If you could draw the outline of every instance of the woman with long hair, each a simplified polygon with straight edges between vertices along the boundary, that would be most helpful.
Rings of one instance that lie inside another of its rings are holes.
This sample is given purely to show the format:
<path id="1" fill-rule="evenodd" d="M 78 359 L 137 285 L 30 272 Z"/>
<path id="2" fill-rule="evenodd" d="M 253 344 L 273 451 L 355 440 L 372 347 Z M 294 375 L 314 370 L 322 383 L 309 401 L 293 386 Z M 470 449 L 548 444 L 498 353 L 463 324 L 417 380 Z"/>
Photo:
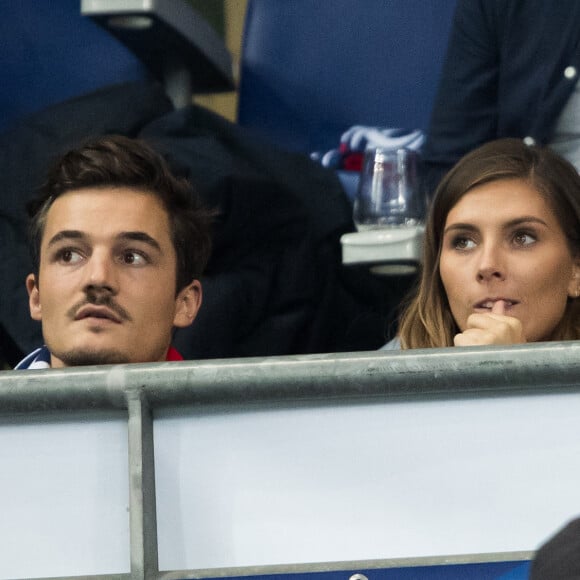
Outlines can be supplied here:
<path id="1" fill-rule="evenodd" d="M 502 139 L 485 144 L 467 155 L 444 177 L 435 193 L 427 222 L 422 271 L 417 288 L 407 303 L 400 320 L 398 339 L 403 349 L 580 339 L 580 177 L 572 165 L 546 148 L 526 145 L 518 139 Z"/>

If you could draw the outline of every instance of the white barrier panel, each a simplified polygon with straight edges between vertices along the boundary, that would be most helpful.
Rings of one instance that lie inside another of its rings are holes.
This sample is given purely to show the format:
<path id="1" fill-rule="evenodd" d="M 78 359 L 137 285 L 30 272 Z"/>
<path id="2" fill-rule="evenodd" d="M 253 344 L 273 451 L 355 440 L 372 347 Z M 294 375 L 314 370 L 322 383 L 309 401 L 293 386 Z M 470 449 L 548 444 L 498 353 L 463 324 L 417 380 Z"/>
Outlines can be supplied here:
<path id="1" fill-rule="evenodd" d="M 529 558 L 530 552 L 568 519 L 580 513 L 580 342 L 385 353 L 351 353 L 256 359 L 126 365 L 0 373 L 0 579 L 93 576 L 115 580 L 222 576 L 274 564 L 281 571 L 319 561 L 318 568 L 348 561 L 400 562 L 403 557 L 449 563 L 448 554 L 470 562 Z"/>
<path id="2" fill-rule="evenodd" d="M 160 570 L 191 569 L 339 561 L 534 550 L 553 531 L 580 511 L 580 394 L 553 394 L 436 401 L 393 402 L 348 406 L 277 408 L 216 413 L 158 412 L 154 423 Z"/>
<path id="3" fill-rule="evenodd" d="M 53 413 L 49 416 L 0 417 L 0 579 L 7 579 L 116 573 L 130 571 L 128 498 L 129 488 L 127 462 L 127 427 L 126 412 Z"/>

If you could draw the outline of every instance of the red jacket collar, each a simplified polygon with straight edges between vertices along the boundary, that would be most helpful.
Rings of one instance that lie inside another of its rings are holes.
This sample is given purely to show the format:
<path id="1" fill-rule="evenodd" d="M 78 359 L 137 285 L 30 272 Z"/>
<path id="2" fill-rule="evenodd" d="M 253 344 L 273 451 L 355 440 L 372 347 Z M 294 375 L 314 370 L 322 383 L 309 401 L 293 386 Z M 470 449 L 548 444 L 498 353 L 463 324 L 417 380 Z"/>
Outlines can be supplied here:
<path id="1" fill-rule="evenodd" d="M 184 360 L 182 356 L 175 348 L 171 346 L 167 352 L 166 361 L 180 361 Z"/>

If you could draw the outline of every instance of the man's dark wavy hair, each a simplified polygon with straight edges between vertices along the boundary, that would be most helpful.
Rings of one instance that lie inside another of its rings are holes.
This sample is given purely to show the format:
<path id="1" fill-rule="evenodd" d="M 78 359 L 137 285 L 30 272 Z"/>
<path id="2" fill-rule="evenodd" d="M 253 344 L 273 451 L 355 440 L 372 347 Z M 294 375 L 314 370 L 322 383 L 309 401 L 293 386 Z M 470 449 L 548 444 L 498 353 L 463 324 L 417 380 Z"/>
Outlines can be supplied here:
<path id="1" fill-rule="evenodd" d="M 153 194 L 161 201 L 169 216 L 172 240 L 177 256 L 176 293 L 195 280 L 200 278 L 208 262 L 211 249 L 210 230 L 213 212 L 207 209 L 188 181 L 174 176 L 164 158 L 143 141 L 116 135 L 111 135 L 89 141 L 80 147 L 64 154 L 49 171 L 38 197 L 28 207 L 30 222 L 29 232 L 32 258 L 35 274 L 39 269 L 41 244 L 49 209 L 59 196 L 70 191 L 91 188 L 125 187 Z"/>

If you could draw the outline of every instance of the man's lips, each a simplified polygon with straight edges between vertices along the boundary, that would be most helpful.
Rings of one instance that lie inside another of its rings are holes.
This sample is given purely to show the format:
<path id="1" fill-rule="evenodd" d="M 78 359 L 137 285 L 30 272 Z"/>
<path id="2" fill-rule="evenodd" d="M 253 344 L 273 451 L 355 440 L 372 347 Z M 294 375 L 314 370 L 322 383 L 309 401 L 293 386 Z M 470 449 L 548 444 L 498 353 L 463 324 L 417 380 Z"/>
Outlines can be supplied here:
<path id="1" fill-rule="evenodd" d="M 79 309 L 74 316 L 74 320 L 77 321 L 89 318 L 94 319 L 98 319 L 109 320 L 116 323 L 121 323 L 122 319 L 113 311 L 106 307 L 100 306 L 88 305 Z"/>

